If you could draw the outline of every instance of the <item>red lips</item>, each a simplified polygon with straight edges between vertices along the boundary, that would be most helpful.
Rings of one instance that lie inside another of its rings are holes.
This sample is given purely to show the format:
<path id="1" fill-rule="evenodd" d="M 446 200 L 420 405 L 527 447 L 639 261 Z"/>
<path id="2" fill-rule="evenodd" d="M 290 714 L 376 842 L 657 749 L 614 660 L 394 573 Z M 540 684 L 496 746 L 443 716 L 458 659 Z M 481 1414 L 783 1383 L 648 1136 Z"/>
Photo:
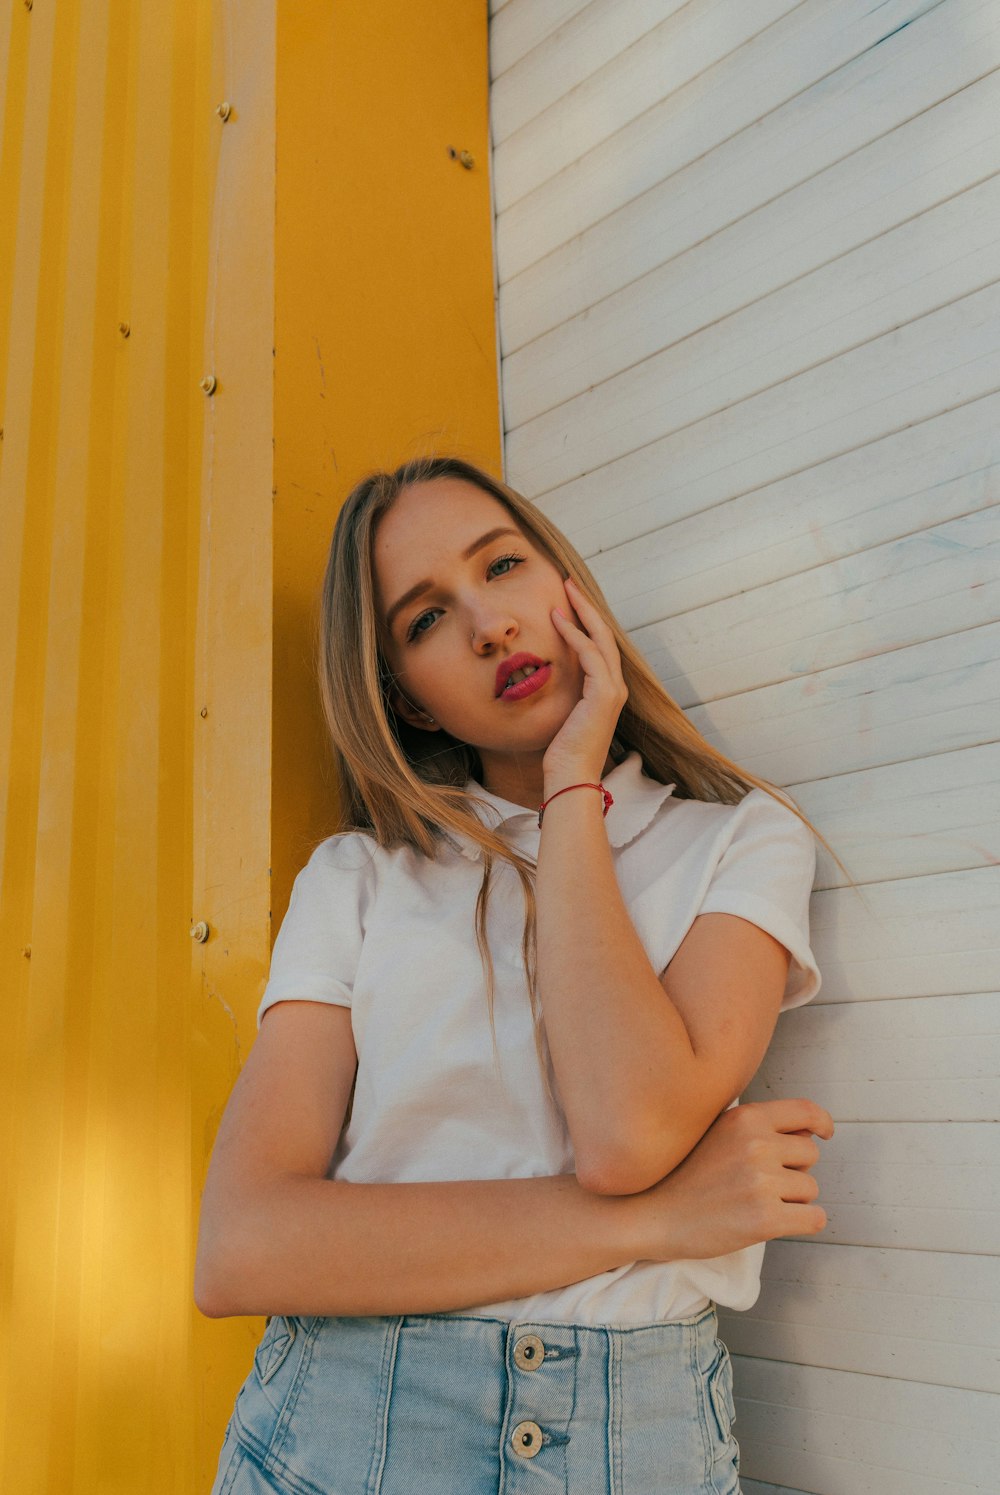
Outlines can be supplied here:
<path id="1" fill-rule="evenodd" d="M 495 697 L 501 695 L 512 673 L 523 667 L 530 666 L 542 667 L 546 662 L 530 653 L 520 652 L 512 655 L 501 661 L 497 669 L 495 688 Z"/>

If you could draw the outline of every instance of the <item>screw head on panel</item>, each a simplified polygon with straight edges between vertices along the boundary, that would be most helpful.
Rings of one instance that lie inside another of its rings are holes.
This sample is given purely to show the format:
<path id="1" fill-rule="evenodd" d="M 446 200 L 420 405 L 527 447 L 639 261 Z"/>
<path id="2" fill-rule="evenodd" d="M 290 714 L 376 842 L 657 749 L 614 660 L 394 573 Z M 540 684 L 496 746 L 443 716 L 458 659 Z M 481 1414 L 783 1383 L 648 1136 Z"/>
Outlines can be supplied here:
<path id="1" fill-rule="evenodd" d="M 199 386 L 207 396 L 213 395 L 217 387 L 217 382 L 214 375 L 208 374 L 201 379 Z"/>
<path id="2" fill-rule="evenodd" d="M 209 936 L 209 927 L 206 921 L 200 921 L 190 928 L 190 935 L 192 939 L 202 943 L 206 942 Z"/>
<path id="3" fill-rule="evenodd" d="M 231 103 L 227 101 L 223 101 L 217 107 L 215 111 L 219 118 L 224 122 L 228 121 L 232 112 L 232 107 Z"/>

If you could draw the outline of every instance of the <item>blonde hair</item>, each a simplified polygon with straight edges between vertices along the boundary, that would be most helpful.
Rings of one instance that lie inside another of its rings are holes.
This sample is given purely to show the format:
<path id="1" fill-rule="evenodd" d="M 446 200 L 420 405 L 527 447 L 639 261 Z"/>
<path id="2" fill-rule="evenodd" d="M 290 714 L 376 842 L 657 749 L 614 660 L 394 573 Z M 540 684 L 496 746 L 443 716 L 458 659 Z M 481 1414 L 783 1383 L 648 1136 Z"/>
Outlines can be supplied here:
<path id="1" fill-rule="evenodd" d="M 550 1095 L 535 964 L 535 865 L 479 819 L 465 786 L 470 777 L 481 781 L 481 763 L 476 749 L 441 730 L 434 734 L 414 728 L 394 712 L 388 695 L 394 678 L 380 648 L 372 542 L 378 522 L 404 490 L 433 479 L 454 478 L 474 485 L 504 505 L 519 526 L 566 576 L 572 576 L 613 630 L 629 696 L 620 716 L 609 754 L 616 764 L 636 749 L 646 774 L 664 784 L 675 783 L 675 798 L 736 804 L 755 786 L 785 804 L 814 833 L 852 881 L 831 847 L 796 805 L 775 786 L 745 770 L 711 745 L 685 716 L 618 623 L 586 563 L 562 532 L 523 495 L 468 461 L 451 454 L 413 458 L 392 472 L 375 471 L 358 482 L 346 499 L 336 521 L 323 585 L 317 645 L 320 694 L 342 792 L 343 829 L 367 832 L 383 847 L 409 846 L 434 859 L 443 832 L 456 832 L 479 844 L 485 866 L 476 904 L 475 932 L 487 979 L 487 999 L 495 1064 L 498 1060 L 494 1014 L 494 967 L 486 936 L 486 913 L 495 856 L 511 863 L 521 880 L 525 909 L 522 945 L 538 1057 Z"/>

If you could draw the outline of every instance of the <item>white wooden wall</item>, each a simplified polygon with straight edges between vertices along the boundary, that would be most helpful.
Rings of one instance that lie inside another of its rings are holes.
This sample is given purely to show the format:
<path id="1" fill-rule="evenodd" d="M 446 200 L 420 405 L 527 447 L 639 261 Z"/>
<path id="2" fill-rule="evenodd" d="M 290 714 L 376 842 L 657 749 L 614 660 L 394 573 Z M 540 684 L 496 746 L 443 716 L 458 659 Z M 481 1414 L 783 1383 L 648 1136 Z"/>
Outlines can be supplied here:
<path id="1" fill-rule="evenodd" d="M 493 161 L 506 475 L 569 532 L 666 686 L 714 744 L 793 793 L 863 886 L 859 898 L 821 848 L 811 918 L 825 987 L 814 1005 L 786 1014 L 748 1098 L 807 1093 L 831 1109 L 838 1127 L 817 1171 L 830 1220 L 823 1237 L 770 1244 L 762 1293 L 753 1311 L 719 1315 L 735 1362 L 745 1495 L 919 1495 L 1000 1490 L 1000 1238 L 997 1127 L 1000 1093 L 998 703 L 1000 680 L 1000 4 L 991 0 L 493 0 L 491 30 Z"/>

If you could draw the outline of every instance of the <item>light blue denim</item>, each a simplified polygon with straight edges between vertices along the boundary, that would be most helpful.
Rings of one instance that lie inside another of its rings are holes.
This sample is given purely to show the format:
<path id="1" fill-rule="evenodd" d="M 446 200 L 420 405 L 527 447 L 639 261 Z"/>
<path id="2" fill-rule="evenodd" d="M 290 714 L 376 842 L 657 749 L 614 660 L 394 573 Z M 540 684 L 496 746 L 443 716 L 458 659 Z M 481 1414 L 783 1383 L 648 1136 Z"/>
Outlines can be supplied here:
<path id="1" fill-rule="evenodd" d="M 338 1318 L 278 1316 L 270 1320 L 227 1427 L 212 1495 L 547 1495 L 740 1495 L 730 1356 L 719 1337 L 715 1304 L 688 1319 L 625 1329 L 441 1314 Z"/>

